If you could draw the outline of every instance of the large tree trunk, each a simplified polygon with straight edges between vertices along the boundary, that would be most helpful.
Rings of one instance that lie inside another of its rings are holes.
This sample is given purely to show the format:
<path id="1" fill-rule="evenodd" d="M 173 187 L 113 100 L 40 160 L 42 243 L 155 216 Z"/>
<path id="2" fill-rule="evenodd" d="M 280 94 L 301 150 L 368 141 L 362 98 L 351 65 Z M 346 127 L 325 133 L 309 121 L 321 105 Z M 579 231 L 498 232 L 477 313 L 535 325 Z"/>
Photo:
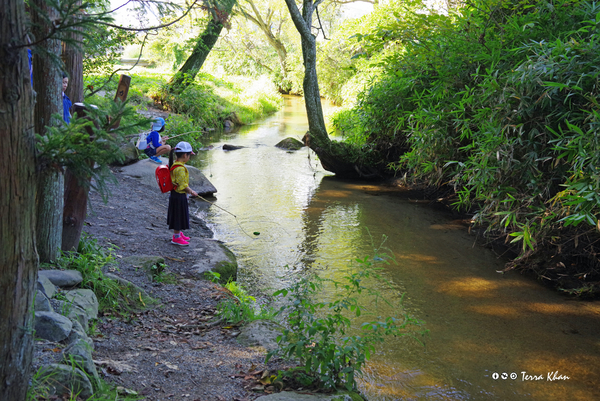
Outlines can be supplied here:
<path id="1" fill-rule="evenodd" d="M 89 183 L 79 179 L 67 169 L 65 176 L 64 207 L 62 242 L 62 249 L 64 252 L 77 251 L 79 244 L 83 227 L 87 212 L 87 206 L 89 190 Z M 74 105 L 74 113 L 79 118 L 85 117 L 85 112 L 84 107 L 80 104 Z M 94 162 L 91 160 L 87 162 L 92 166 Z M 90 129 L 87 134 L 94 135 Z"/>
<path id="2" fill-rule="evenodd" d="M 33 339 L 31 307 L 37 272 L 37 256 L 35 250 L 35 161 L 33 119 L 33 95 L 30 82 L 27 50 L 23 47 L 14 47 L 25 43 L 25 10 L 23 0 L 4 0 L 0 13 L 0 90 L 0 141 L 8 151 L 0 158 L 0 203 L 0 309 L 0 384 L 0 399 L 4 401 L 24 401 L 28 386 L 32 357 L 32 343 Z"/>
<path id="3" fill-rule="evenodd" d="M 78 247 L 87 210 L 87 202 L 88 188 L 80 185 L 77 179 L 67 170 L 65 175 L 64 192 L 64 207 L 62 215 L 62 235 L 61 242 L 63 251 L 76 251 Z M 83 59 L 82 54 L 74 45 L 63 44 L 62 56 L 66 71 L 70 77 L 69 84 L 66 93 L 74 104 L 83 102 L 84 98 L 83 71 Z M 76 33 L 72 33 L 72 38 L 80 42 L 82 39 L 81 34 Z"/>
<path id="4" fill-rule="evenodd" d="M 341 176 L 354 176 L 358 175 L 354 165 L 346 161 L 341 157 L 332 152 L 331 141 L 327 133 L 326 126 L 324 121 L 316 65 L 316 38 L 311 31 L 313 13 L 322 0 L 317 0 L 313 4 L 312 0 L 303 0 L 302 14 L 298 9 L 294 0 L 285 0 L 293 21 L 301 37 L 303 60 L 305 71 L 303 86 L 305 104 L 309 125 L 309 130 L 304 138 L 304 143 L 312 149 L 318 156 L 324 169 Z"/>
<path id="5" fill-rule="evenodd" d="M 49 165 L 43 160 L 38 160 L 38 176 L 36 204 L 37 210 L 37 231 L 36 244 L 41 263 L 53 261 L 61 254 L 62 231 L 63 191 L 64 184 L 62 172 L 58 166 Z M 62 113 L 62 75 L 59 70 L 59 66 L 47 56 L 40 53 L 33 59 L 33 87 L 37 94 L 34 112 L 35 132 L 45 136 L 47 126 L 51 126 L 61 122 L 53 120 L 53 114 Z M 44 0 L 35 0 L 36 7 L 32 7 L 32 20 L 37 28 L 33 31 L 36 38 L 42 38 L 46 36 L 51 28 L 43 17 L 48 17 L 52 20 L 57 19 L 58 11 L 49 7 Z M 60 54 L 60 42 L 55 39 L 45 41 L 39 45 L 45 52 L 56 55 Z"/>
<path id="6" fill-rule="evenodd" d="M 236 2 L 235 0 L 225 0 L 219 4 L 220 8 L 216 8 L 210 12 L 210 20 L 206 28 L 199 36 L 196 41 L 193 51 L 184 64 L 174 76 L 169 84 L 169 90 L 173 92 L 182 92 L 192 82 L 208 56 L 217 41 L 226 21 L 231 13 L 233 7 Z"/>

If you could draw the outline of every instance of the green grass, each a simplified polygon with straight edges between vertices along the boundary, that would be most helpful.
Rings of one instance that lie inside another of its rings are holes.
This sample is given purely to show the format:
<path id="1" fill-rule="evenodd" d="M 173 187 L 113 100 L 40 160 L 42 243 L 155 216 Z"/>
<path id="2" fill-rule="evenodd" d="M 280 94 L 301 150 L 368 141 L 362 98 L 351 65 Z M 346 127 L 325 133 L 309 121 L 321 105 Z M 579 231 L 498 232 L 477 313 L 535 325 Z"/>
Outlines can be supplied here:
<path id="1" fill-rule="evenodd" d="M 234 114 L 241 123 L 248 124 L 265 117 L 281 108 L 283 104 L 283 99 L 273 84 L 267 77 L 251 78 L 238 76 L 216 77 L 206 73 L 199 73 L 193 84 L 179 95 L 166 94 L 164 89 L 172 75 L 172 71 L 137 67 L 130 72 L 123 72 L 131 77 L 131 82 L 128 94 L 128 101 L 143 108 L 151 105 L 180 114 L 196 127 L 204 127 L 221 128 L 224 120 Z M 104 97 L 97 94 L 86 98 L 86 102 L 94 104 L 101 104 L 114 98 L 119 77 L 115 75 L 109 84 L 104 85 Z M 107 76 L 86 76 L 84 87 L 93 86 L 96 90 L 106 82 Z"/>
<path id="2" fill-rule="evenodd" d="M 115 280 L 105 276 L 102 268 L 112 265 L 115 259 L 112 248 L 106 249 L 98 245 L 97 240 L 83 235 L 77 252 L 64 253 L 54 263 L 44 264 L 42 268 L 71 269 L 81 272 L 83 280 L 79 287 L 92 290 L 98 299 L 100 311 L 121 314 L 141 309 L 153 300 L 146 299 L 132 288 L 126 287 Z"/>

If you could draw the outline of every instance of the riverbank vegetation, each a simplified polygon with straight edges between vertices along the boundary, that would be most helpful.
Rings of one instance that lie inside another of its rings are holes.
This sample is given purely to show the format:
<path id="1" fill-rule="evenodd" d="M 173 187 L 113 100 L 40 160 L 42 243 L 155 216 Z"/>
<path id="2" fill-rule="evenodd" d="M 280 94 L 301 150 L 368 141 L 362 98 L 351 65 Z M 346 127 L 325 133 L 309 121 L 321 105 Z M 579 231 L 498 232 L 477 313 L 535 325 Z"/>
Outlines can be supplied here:
<path id="1" fill-rule="evenodd" d="M 418 3 L 392 2 L 379 7 L 379 12 L 362 18 L 364 29 L 349 40 L 364 64 L 361 71 L 369 74 L 371 81 L 356 97 L 356 101 L 336 116 L 335 124 L 364 160 L 375 159 L 380 172 L 405 176 L 408 182 L 424 184 L 437 189 L 457 209 L 473 213 L 473 224 L 486 228 L 488 238 L 507 244 L 517 255 L 507 267 L 533 271 L 544 281 L 551 282 L 561 290 L 580 295 L 598 294 L 600 281 L 599 232 L 600 191 L 598 113 L 598 4 L 586 1 L 521 2 L 477 0 L 467 2 L 446 14 L 432 10 L 420 13 Z"/>

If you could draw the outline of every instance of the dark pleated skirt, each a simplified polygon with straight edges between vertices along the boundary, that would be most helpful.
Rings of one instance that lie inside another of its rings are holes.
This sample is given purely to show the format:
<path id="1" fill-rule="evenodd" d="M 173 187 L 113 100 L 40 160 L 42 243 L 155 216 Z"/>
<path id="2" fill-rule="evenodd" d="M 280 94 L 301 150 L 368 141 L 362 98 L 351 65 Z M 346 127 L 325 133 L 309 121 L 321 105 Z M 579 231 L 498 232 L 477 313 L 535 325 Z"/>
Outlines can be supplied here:
<path id="1" fill-rule="evenodd" d="M 169 228 L 177 231 L 189 229 L 189 210 L 187 197 L 185 193 L 181 194 L 171 190 L 169 201 L 167 221 Z"/>

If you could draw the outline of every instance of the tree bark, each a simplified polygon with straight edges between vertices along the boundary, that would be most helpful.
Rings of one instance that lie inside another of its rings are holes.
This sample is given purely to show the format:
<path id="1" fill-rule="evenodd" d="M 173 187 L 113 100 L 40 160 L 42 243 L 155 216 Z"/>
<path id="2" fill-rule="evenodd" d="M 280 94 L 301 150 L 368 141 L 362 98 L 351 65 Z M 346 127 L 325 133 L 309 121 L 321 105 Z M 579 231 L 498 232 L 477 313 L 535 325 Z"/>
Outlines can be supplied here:
<path id="1" fill-rule="evenodd" d="M 25 43 L 26 15 L 23 0 L 4 0 L 0 13 L 0 117 L 0 140 L 8 151 L 0 159 L 0 230 L 0 320 L 0 399 L 4 401 L 20 401 L 25 399 L 29 380 L 32 357 L 32 315 L 30 311 L 36 280 L 38 262 L 35 247 L 35 150 L 33 124 L 33 93 L 29 76 L 28 58 Z"/>
<path id="2" fill-rule="evenodd" d="M 69 85 L 65 93 L 71 100 L 73 104 L 84 101 L 83 65 L 83 56 L 82 52 L 72 45 L 67 44 L 63 42 L 62 47 L 62 58 L 65 65 L 65 70 L 69 76 Z M 82 42 L 82 35 L 78 33 L 79 34 L 71 33 L 72 38 L 80 43 Z"/>
<path id="3" fill-rule="evenodd" d="M 210 12 L 210 20 L 206 28 L 199 36 L 193 49 L 191 54 L 183 65 L 170 81 L 169 86 L 169 91 L 174 92 L 182 92 L 192 82 L 208 56 L 217 41 L 227 19 L 231 13 L 232 9 L 236 2 L 235 0 L 224 0 L 220 5 Z"/>
<path id="4" fill-rule="evenodd" d="M 87 211 L 87 204 L 88 190 L 86 186 L 81 186 L 77 179 L 67 170 L 65 174 L 64 185 L 64 191 L 61 195 L 64 204 L 61 216 L 61 247 L 63 251 L 76 251 L 78 247 Z M 68 87 L 66 93 L 74 104 L 84 102 L 83 67 L 83 54 L 74 46 L 63 42 L 62 53 L 62 57 L 66 71 L 70 78 Z M 72 38 L 80 43 L 83 36 L 79 33 L 72 33 Z"/>
<path id="5" fill-rule="evenodd" d="M 62 249 L 64 252 L 77 251 L 79 244 L 83 227 L 87 212 L 87 205 L 89 189 L 89 183 L 82 182 L 67 169 L 65 174 L 64 197 L 63 223 L 62 238 Z M 84 109 L 79 102 L 74 108 L 74 113 L 80 119 L 86 115 Z M 93 165 L 94 161 L 90 160 L 89 163 Z M 92 131 L 87 132 L 92 135 Z"/>
<path id="6" fill-rule="evenodd" d="M 62 234 L 63 189 L 64 185 L 62 170 L 57 166 L 47 164 L 45 160 L 38 160 L 38 177 L 36 202 L 37 212 L 37 229 L 36 246 L 41 263 L 53 261 L 59 256 L 61 247 Z M 57 113 L 62 114 L 62 75 L 59 70 L 59 66 L 45 54 L 39 52 L 33 60 L 33 87 L 37 94 L 34 112 L 35 131 L 41 135 L 46 135 L 46 127 L 63 122 L 53 121 L 53 115 Z M 55 20 L 59 13 L 42 0 L 35 0 L 36 7 L 32 7 L 32 21 L 37 28 L 34 31 L 35 36 L 39 38 L 45 37 L 51 28 L 42 16 Z M 46 53 L 60 55 L 60 42 L 54 38 L 53 40 L 46 40 L 39 45 Z"/>
<path id="7" fill-rule="evenodd" d="M 360 176 L 360 171 L 354 163 L 348 162 L 345 157 L 333 151 L 333 145 L 328 135 L 323 115 L 316 65 L 317 58 L 316 45 L 316 38 L 311 31 L 313 14 L 322 0 L 303 0 L 301 14 L 294 0 L 285 0 L 295 26 L 300 35 L 305 73 L 303 81 L 304 100 L 309 124 L 309 131 L 304 135 L 303 142 L 317 154 L 324 169 L 332 172 L 339 176 L 352 177 Z M 339 145 L 338 149 L 343 148 Z"/>

